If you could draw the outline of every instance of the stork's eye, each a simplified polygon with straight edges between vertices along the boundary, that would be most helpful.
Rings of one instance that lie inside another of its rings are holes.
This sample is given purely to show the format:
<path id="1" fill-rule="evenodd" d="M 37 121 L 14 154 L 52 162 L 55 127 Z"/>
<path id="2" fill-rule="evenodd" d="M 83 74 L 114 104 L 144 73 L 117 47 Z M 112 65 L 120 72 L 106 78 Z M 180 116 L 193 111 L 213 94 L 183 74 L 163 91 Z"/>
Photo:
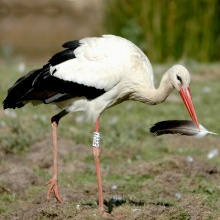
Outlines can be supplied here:
<path id="1" fill-rule="evenodd" d="M 182 84 L 182 80 L 180 76 L 178 74 L 177 76 L 177 80 L 180 81 L 181 85 Z"/>

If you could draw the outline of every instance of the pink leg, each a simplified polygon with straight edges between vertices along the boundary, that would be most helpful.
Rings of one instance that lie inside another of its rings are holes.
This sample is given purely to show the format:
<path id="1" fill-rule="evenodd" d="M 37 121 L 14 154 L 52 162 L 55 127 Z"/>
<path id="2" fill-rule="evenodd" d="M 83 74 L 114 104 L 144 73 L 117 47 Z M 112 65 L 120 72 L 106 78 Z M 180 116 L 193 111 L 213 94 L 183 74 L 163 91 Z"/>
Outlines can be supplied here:
<path id="1" fill-rule="evenodd" d="M 53 176 L 50 180 L 45 183 L 45 185 L 50 185 L 50 186 L 47 192 L 47 199 L 49 199 L 51 192 L 54 191 L 54 194 L 56 198 L 59 202 L 63 204 L 64 203 L 59 193 L 58 186 L 58 174 L 57 157 L 57 129 L 60 118 L 61 117 L 56 117 L 59 115 L 55 115 L 57 116 L 52 117 L 51 121 L 52 131 L 53 149 Z"/>
<path id="2" fill-rule="evenodd" d="M 93 151 L 95 162 L 96 171 L 97 177 L 98 190 L 99 204 L 99 209 L 102 215 L 103 214 L 105 213 L 103 199 L 103 194 L 101 178 L 100 160 L 101 152 L 99 145 L 100 134 L 99 133 L 99 119 L 96 120 L 94 128 L 93 145 Z"/>

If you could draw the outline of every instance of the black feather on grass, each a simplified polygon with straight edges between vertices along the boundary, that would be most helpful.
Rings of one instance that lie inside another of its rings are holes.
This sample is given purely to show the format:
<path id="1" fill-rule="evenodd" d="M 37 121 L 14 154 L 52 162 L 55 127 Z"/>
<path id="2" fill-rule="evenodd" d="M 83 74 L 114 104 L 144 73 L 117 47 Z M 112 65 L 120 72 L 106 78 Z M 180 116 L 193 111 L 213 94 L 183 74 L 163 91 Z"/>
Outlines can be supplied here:
<path id="1" fill-rule="evenodd" d="M 187 120 L 167 120 L 169 121 L 164 121 L 158 122 L 155 124 L 150 128 L 150 132 L 156 135 L 157 136 L 165 134 L 176 134 L 198 137 L 203 137 L 209 133 L 211 134 L 215 134 L 215 135 L 217 134 L 209 131 L 201 125 L 199 125 L 199 129 L 193 121 Z"/>

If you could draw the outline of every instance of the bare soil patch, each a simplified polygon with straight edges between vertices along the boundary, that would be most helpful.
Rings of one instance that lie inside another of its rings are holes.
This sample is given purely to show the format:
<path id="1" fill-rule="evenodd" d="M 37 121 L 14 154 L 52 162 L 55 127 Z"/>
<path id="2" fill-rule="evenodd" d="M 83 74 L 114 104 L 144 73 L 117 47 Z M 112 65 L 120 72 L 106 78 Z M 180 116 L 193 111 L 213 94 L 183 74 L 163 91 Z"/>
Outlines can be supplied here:
<path id="1" fill-rule="evenodd" d="M 187 162 L 186 158 L 181 156 L 172 156 L 151 162 L 140 160 L 135 161 L 133 164 L 126 166 L 122 165 L 114 169 L 114 175 L 121 175 L 122 180 L 128 176 L 133 176 L 142 177 L 153 176 L 150 181 L 143 181 L 138 185 L 127 191 L 126 187 L 122 187 L 118 190 L 114 191 L 105 179 L 112 171 L 108 171 L 104 170 L 104 193 L 106 208 L 111 211 L 111 215 L 106 219 L 116 219 L 115 216 L 124 216 L 120 219 L 169 219 L 169 215 L 174 219 L 206 219 L 210 216 L 218 220 L 218 216 L 207 206 L 207 198 L 195 192 L 199 189 L 208 193 L 212 193 L 212 190 L 219 190 L 218 185 L 212 186 L 204 186 L 198 178 L 210 179 L 219 184 L 220 178 L 220 168 L 216 166 L 201 160 L 196 160 L 191 163 Z M 28 152 L 23 155 L 4 155 L 4 162 L 0 167 L 0 194 L 10 196 L 17 200 L 16 204 L 15 211 L 6 213 L 2 215 L 2 219 L 28 219 L 102 219 L 97 209 L 97 194 L 96 181 L 92 182 L 86 186 L 77 184 L 71 184 L 67 186 L 60 185 L 60 190 L 65 203 L 64 205 L 59 204 L 53 197 L 48 201 L 46 199 L 46 187 L 40 187 L 47 179 L 36 173 L 37 168 L 45 172 L 52 174 L 52 151 L 50 138 L 47 135 L 44 140 L 33 145 Z M 79 145 L 74 145 L 72 142 L 61 139 L 59 142 L 59 167 L 60 173 L 69 173 L 74 180 L 74 172 L 87 172 L 91 168 L 83 162 L 86 158 L 92 157 L 92 152 L 87 146 Z M 169 137 L 165 140 L 177 146 L 183 145 L 183 141 L 182 137 L 178 137 L 171 140 Z M 210 142 L 217 145 L 217 139 L 208 138 L 203 140 L 203 146 L 210 144 Z M 177 195 L 183 185 L 192 193 L 182 193 L 179 198 Z M 112 157 L 111 150 L 105 149 L 105 156 Z M 38 187 L 38 192 L 29 192 L 32 187 Z M 116 195 L 121 196 L 117 201 L 113 199 Z M 138 190 L 144 198 L 136 195 Z M 196 147 L 197 142 L 191 139 L 192 143 Z M 127 183 L 129 186 L 129 179 Z"/>

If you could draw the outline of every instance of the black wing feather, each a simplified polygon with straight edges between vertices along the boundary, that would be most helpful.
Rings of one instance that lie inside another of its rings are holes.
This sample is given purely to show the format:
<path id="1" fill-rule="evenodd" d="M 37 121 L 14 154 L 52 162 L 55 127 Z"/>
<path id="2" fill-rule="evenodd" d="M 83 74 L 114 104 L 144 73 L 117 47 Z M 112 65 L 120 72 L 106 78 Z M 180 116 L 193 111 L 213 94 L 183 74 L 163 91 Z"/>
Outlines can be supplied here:
<path id="1" fill-rule="evenodd" d="M 78 97 L 84 97 L 88 99 L 93 99 L 105 93 L 105 89 L 98 89 L 93 87 L 87 86 L 73 82 L 63 80 L 58 78 L 51 75 L 49 71 L 49 65 L 41 69 L 33 71 L 18 80 L 13 87 L 9 89 L 8 94 L 6 98 L 3 102 L 4 109 L 9 108 L 23 107 L 24 106 L 23 102 L 26 102 L 36 100 L 41 101 L 46 104 L 54 102 L 60 102 L 71 98 Z"/>
<path id="2" fill-rule="evenodd" d="M 63 44 L 62 47 L 65 48 L 71 49 L 75 49 L 80 46 L 80 44 L 79 40 L 74 40 L 76 41 L 69 41 Z"/>
<path id="3" fill-rule="evenodd" d="M 57 65 L 68 60 L 76 58 L 74 52 L 74 50 L 80 46 L 80 44 L 78 40 L 74 41 L 70 41 L 63 44 L 63 47 L 67 49 L 56 54 L 51 58 L 48 62 L 53 66 Z"/>
<path id="4" fill-rule="evenodd" d="M 8 94 L 6 98 L 3 102 L 4 109 L 9 108 L 23 107 L 25 102 L 36 100 L 44 102 L 46 104 L 54 102 L 59 102 L 75 97 L 85 97 L 88 99 L 93 99 L 105 93 L 105 89 L 99 89 L 74 82 L 68 81 L 63 80 L 53 76 L 50 72 L 50 65 L 54 66 L 71 59 L 75 58 L 74 50 L 81 45 L 78 41 L 71 41 L 64 44 L 62 47 L 69 48 L 56 54 L 49 60 L 48 64 L 44 65 L 41 69 L 34 70 L 30 72 L 24 76 L 18 79 L 12 87 L 8 90 Z"/>
<path id="5" fill-rule="evenodd" d="M 48 62 L 53 66 L 57 65 L 61 63 L 69 60 L 72 59 L 76 58 L 74 52 L 75 49 L 67 49 L 65 50 L 60 52 L 54 55 Z"/>

